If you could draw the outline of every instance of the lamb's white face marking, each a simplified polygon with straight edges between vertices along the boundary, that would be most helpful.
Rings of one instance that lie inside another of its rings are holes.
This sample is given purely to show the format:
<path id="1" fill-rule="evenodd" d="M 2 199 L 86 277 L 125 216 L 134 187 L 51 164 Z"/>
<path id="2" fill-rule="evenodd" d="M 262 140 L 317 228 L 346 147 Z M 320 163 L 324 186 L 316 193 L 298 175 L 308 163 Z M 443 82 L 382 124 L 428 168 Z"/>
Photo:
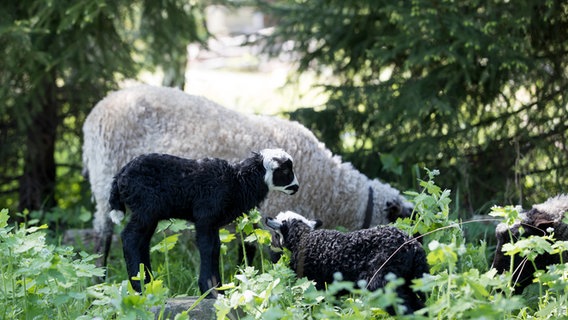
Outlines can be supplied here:
<path id="1" fill-rule="evenodd" d="M 280 191 L 290 195 L 294 194 L 298 191 L 299 185 L 297 178 L 293 170 L 293 161 L 291 156 L 282 149 L 263 149 L 260 153 L 263 158 L 263 165 L 266 171 L 264 179 L 270 190 Z"/>
<path id="2" fill-rule="evenodd" d="M 277 215 L 275 219 L 280 223 L 282 224 L 286 221 L 290 221 L 294 219 L 296 220 L 300 220 L 301 221 L 307 225 L 313 230 L 318 226 L 318 222 L 314 220 L 310 220 L 299 214 L 295 212 L 291 211 L 284 211 L 286 212 L 281 212 Z"/>
<path id="3" fill-rule="evenodd" d="M 304 217 L 297 213 L 290 211 L 284 211 L 286 212 L 281 212 L 274 218 L 266 218 L 266 226 L 270 228 L 271 234 L 272 235 L 271 248 L 274 252 L 281 252 L 284 245 L 284 236 L 282 233 L 281 228 L 284 223 L 293 220 L 298 220 L 305 224 L 313 230 L 314 230 L 321 225 L 321 221 L 317 220 L 310 220 Z"/>

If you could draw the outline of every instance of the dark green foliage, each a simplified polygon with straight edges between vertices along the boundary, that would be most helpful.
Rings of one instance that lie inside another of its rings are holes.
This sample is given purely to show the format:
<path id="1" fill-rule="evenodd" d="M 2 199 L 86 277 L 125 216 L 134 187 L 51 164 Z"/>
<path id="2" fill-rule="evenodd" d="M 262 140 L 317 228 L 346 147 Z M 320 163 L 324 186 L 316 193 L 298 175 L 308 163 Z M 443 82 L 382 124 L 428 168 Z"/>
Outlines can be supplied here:
<path id="1" fill-rule="evenodd" d="M 92 279 L 103 276 L 104 270 L 93 263 L 98 258 L 83 251 L 78 253 L 72 246 L 56 246 L 47 242 L 45 232 L 47 225 L 34 226 L 37 220 L 24 224 L 14 225 L 8 224 L 8 210 L 2 209 L 0 213 L 0 318 L 5 319 L 132 319 L 165 319 L 151 312 L 152 306 L 159 311 L 163 306 L 169 293 L 162 280 L 156 280 L 145 286 L 143 295 L 136 293 L 126 282 L 110 284 L 106 283 L 93 285 Z"/>
<path id="2" fill-rule="evenodd" d="M 2 146 L 0 150 L 0 198 L 5 206 L 23 209 L 49 209 L 57 205 L 67 207 L 81 201 L 81 183 L 78 177 L 81 170 L 81 129 L 83 121 L 92 107 L 123 80 L 136 77 L 142 67 L 164 67 L 168 84 L 182 86 L 186 61 L 186 45 L 192 41 L 202 41 L 206 36 L 199 5 L 177 0 L 159 1 L 59 1 L 23 0 L 19 1 L 3 1 L 0 5 L 0 81 L 0 142 Z M 56 185 L 56 176 L 60 179 Z"/>
<path id="3" fill-rule="evenodd" d="M 187 61 L 187 45 L 192 41 L 204 41 L 206 32 L 203 8 L 192 1 L 172 0 L 170 1 L 144 1 L 140 21 L 140 38 L 144 40 L 143 52 L 148 49 L 146 58 L 150 61 L 150 66 L 160 66 L 164 73 L 163 86 L 177 87 L 183 89 L 185 82 L 185 73 Z"/>
<path id="4" fill-rule="evenodd" d="M 367 174 L 396 181 L 403 188 L 416 187 L 416 167 L 437 167 L 444 173 L 441 183 L 458 191 L 461 207 L 471 212 L 487 209 L 487 203 L 538 202 L 560 191 L 567 182 L 566 147 L 568 120 L 567 102 L 568 82 L 568 6 L 565 1 L 554 0 L 504 1 L 346 1 L 336 0 L 286 1 L 259 2 L 276 20 L 275 32 L 263 40 L 266 51 L 279 55 L 284 48 L 295 53 L 300 73 L 309 70 L 325 75 L 319 84 L 325 86 L 329 98 L 323 110 L 302 109 L 292 114 L 292 118 L 298 119 L 316 132 L 334 152 L 340 153 Z M 387 169 L 379 154 L 398 161 L 403 170 L 400 176 L 391 161 Z"/>

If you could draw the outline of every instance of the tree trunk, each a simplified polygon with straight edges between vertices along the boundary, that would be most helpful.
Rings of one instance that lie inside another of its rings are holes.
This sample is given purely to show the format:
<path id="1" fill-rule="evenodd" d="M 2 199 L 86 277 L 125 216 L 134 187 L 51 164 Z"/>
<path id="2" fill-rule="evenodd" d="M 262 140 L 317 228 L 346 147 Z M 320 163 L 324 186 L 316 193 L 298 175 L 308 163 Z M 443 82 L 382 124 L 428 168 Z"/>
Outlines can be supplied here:
<path id="1" fill-rule="evenodd" d="M 23 175 L 20 179 L 19 190 L 19 202 L 18 209 L 21 211 L 25 209 L 32 210 L 49 209 L 55 206 L 55 189 L 56 169 L 54 155 L 57 126 L 58 124 L 56 89 L 52 76 L 44 82 L 43 88 L 46 88 L 38 106 L 39 110 L 35 111 L 33 106 L 30 109 L 32 113 L 31 121 L 27 135 L 25 150 Z"/>
<path id="2" fill-rule="evenodd" d="M 179 89 L 184 90 L 185 86 L 185 75 L 187 67 L 188 60 L 187 55 L 187 48 L 182 47 L 180 52 L 174 52 L 169 54 L 166 59 L 162 66 L 164 74 L 164 77 L 162 81 L 162 86 L 178 88 Z"/>

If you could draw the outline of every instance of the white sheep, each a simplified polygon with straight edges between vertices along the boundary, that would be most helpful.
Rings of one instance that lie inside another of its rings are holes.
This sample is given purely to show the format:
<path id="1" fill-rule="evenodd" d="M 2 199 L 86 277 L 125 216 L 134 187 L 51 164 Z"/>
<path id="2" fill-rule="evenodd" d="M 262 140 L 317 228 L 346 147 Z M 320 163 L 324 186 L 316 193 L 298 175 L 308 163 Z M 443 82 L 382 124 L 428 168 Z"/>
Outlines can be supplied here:
<path id="1" fill-rule="evenodd" d="M 245 157 L 252 151 L 278 146 L 288 151 L 295 160 L 296 173 L 303 186 L 302 191 L 293 197 L 272 193 L 259 209 L 264 213 L 293 210 L 307 217 L 314 217 L 314 213 L 326 220 L 325 228 L 342 226 L 350 230 L 388 223 L 398 216 L 408 216 L 413 206 L 393 187 L 376 179 L 370 179 L 333 154 L 307 129 L 299 123 L 269 116 L 247 115 L 230 110 L 202 97 L 189 95 L 177 89 L 148 86 L 138 86 L 111 93 L 97 104 L 89 114 L 83 126 L 84 137 L 83 154 L 84 169 L 88 175 L 96 207 L 94 227 L 99 239 L 95 249 L 106 258 L 112 234 L 112 223 L 108 215 L 109 209 L 108 201 L 112 179 L 116 172 L 129 161 L 140 154 L 152 152 L 171 154 L 187 158 L 215 157 L 234 161 Z"/>

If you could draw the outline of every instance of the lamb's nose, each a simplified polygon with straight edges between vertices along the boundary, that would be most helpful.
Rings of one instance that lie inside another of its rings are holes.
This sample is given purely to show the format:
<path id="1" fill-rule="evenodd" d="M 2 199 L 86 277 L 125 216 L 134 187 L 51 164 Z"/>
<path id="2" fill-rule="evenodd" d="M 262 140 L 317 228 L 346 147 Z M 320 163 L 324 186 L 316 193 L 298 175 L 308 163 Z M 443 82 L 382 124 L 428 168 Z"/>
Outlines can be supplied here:
<path id="1" fill-rule="evenodd" d="M 292 195 L 296 193 L 299 189 L 299 185 L 295 184 L 293 185 L 288 186 L 284 189 L 289 190 L 290 190 L 293 192 L 289 194 Z"/>

